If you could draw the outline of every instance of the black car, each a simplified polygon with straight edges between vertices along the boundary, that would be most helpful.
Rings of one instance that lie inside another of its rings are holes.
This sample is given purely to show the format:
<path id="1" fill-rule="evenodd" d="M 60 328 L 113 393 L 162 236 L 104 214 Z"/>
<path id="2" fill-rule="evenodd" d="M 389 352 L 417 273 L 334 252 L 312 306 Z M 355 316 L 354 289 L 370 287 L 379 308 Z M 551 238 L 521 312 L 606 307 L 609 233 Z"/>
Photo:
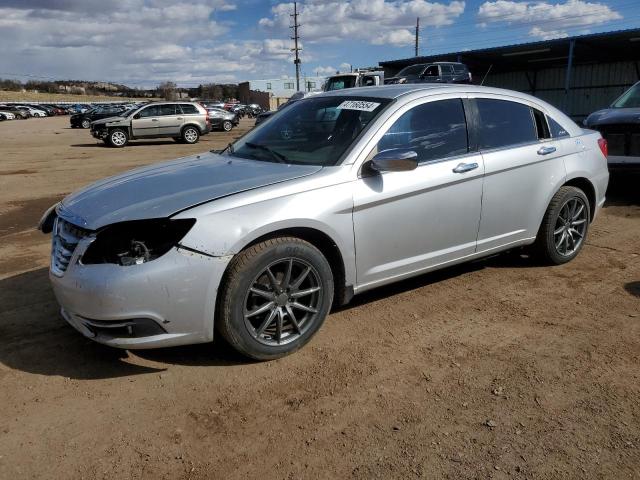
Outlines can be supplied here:
<path id="1" fill-rule="evenodd" d="M 212 130 L 215 129 L 219 129 L 225 131 L 230 131 L 233 127 L 238 125 L 239 121 L 239 115 L 233 112 L 218 108 L 207 108 L 207 110 Z"/>
<path id="2" fill-rule="evenodd" d="M 610 107 L 595 112 L 588 116 L 583 123 L 588 128 L 598 130 L 607 141 L 608 149 L 608 166 L 613 169 L 629 169 L 640 170 L 640 81 L 629 89 L 613 102 Z"/>
<path id="3" fill-rule="evenodd" d="M 472 77 L 466 65 L 458 62 L 435 62 L 433 63 L 419 64 L 408 66 L 403 69 L 395 76 L 384 80 L 384 84 L 423 83 L 471 83 Z"/>
<path id="4" fill-rule="evenodd" d="M 97 107 L 92 109 L 91 109 L 84 113 L 80 113 L 71 115 L 70 120 L 71 128 L 82 128 L 89 129 L 91 122 L 96 120 L 120 115 L 126 109 L 123 107 Z"/>

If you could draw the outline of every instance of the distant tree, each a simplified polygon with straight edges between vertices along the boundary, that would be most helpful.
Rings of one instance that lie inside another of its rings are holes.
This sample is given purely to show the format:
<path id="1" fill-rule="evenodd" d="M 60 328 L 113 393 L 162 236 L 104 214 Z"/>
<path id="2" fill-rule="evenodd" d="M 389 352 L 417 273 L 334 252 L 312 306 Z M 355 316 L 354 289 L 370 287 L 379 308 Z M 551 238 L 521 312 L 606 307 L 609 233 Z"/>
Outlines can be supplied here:
<path id="1" fill-rule="evenodd" d="M 161 97 L 167 100 L 176 100 L 176 92 L 177 86 L 175 82 L 168 81 L 166 82 L 162 82 L 158 87 L 158 92 Z"/>
<path id="2" fill-rule="evenodd" d="M 0 90 L 14 91 L 18 91 L 22 90 L 23 86 L 21 82 L 16 80 L 6 79 L 0 79 Z"/>

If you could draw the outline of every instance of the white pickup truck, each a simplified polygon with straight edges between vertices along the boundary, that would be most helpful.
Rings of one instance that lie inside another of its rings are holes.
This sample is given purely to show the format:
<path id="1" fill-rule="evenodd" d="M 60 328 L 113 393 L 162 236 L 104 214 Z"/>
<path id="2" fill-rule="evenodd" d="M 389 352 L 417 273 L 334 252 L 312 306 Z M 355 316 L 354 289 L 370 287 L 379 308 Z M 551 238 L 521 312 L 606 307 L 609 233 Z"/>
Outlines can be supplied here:
<path id="1" fill-rule="evenodd" d="M 327 78 L 323 90 L 326 91 L 339 90 L 348 88 L 384 85 L 384 71 L 375 71 L 366 69 L 368 70 L 357 70 L 353 72 L 336 74 Z"/>

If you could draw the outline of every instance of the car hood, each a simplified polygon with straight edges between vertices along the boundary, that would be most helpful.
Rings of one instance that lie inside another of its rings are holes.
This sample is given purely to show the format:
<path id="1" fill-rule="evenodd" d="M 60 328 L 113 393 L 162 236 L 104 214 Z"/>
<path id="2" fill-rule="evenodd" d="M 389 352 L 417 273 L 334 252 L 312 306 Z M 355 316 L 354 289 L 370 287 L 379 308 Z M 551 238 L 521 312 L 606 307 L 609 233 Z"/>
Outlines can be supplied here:
<path id="1" fill-rule="evenodd" d="M 640 108 L 611 108 L 597 111 L 588 116 L 585 122 L 585 126 L 590 127 L 595 127 L 603 125 L 618 124 L 640 124 Z"/>
<path id="2" fill-rule="evenodd" d="M 58 214 L 73 223 L 90 230 L 95 230 L 110 224 L 125 221 L 155 218 L 165 218 L 188 208 L 223 197 L 249 190 L 310 175 L 322 169 L 318 166 L 292 165 L 234 158 L 210 153 L 206 153 L 141 168 L 99 181 L 65 198 L 58 207 Z"/>
<path id="3" fill-rule="evenodd" d="M 112 122 L 118 122 L 122 121 L 126 118 L 124 117 L 116 116 L 113 116 L 109 117 L 103 118 L 96 120 L 95 120 L 91 123 L 96 124 L 104 124 Z"/>

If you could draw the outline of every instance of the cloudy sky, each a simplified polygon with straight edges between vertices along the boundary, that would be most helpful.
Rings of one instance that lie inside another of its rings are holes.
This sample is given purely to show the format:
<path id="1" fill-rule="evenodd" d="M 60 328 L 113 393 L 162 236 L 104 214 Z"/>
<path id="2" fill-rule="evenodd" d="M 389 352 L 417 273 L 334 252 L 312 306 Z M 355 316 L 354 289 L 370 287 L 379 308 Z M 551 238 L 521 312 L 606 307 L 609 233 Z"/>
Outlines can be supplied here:
<path id="1" fill-rule="evenodd" d="M 201 83 L 242 81 L 249 79 L 272 78 L 294 73 L 291 54 L 290 26 L 293 3 L 262 0 L 0 0 L 0 78 L 82 79 L 119 82 L 132 86 L 151 87 L 164 80 L 176 81 L 180 86 L 196 86 Z M 299 2 L 302 45 L 303 73 L 326 75 L 347 67 L 376 65 L 379 61 L 413 56 L 414 28 L 416 17 L 421 19 L 421 54 L 457 51 L 640 26 L 639 0 L 482 1 L 478 0 L 345 0 L 341 1 L 307 0 Z"/>

